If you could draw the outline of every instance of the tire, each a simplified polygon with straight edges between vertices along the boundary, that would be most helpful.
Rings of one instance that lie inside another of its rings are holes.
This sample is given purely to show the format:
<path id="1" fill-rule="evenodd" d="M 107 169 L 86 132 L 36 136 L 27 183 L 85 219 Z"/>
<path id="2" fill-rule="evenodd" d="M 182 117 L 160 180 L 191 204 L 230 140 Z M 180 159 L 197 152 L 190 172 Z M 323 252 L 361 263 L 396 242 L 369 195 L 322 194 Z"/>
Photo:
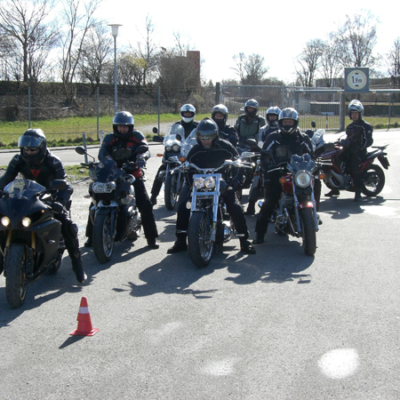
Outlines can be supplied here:
<path id="1" fill-rule="evenodd" d="M 114 245 L 114 233 L 112 237 L 109 235 L 110 229 L 111 217 L 111 213 L 105 214 L 99 214 L 95 216 L 93 227 L 93 247 L 94 253 L 97 259 L 101 263 L 105 263 L 109 261 L 113 253 Z M 112 230 L 113 234 L 115 231 L 115 225 Z"/>
<path id="2" fill-rule="evenodd" d="M 176 206 L 178 197 L 178 193 L 175 191 L 176 185 L 176 176 L 174 175 L 168 174 L 165 179 L 164 186 L 164 201 L 165 205 L 168 210 L 173 210 Z"/>
<path id="3" fill-rule="evenodd" d="M 188 248 L 190 257 L 194 265 L 199 268 L 205 268 L 210 262 L 214 247 L 214 243 L 209 240 L 211 232 L 211 223 L 208 213 L 198 212 L 192 214 L 189 222 L 188 233 Z"/>
<path id="4" fill-rule="evenodd" d="M 27 283 L 25 271 L 25 247 L 22 245 L 12 245 L 9 250 L 6 260 L 6 295 L 7 301 L 11 308 L 14 309 L 21 307 L 24 303 L 27 291 Z"/>
<path id="5" fill-rule="evenodd" d="M 377 196 L 383 189 L 385 184 L 385 176 L 384 172 L 380 166 L 373 164 L 371 164 L 366 170 L 362 172 L 362 190 L 361 188 L 363 194 L 369 197 Z"/>
<path id="6" fill-rule="evenodd" d="M 302 226 L 302 233 L 303 247 L 305 254 L 309 256 L 313 256 L 316 251 L 316 235 L 314 214 L 314 210 L 311 208 L 306 208 L 299 210 L 300 218 Z"/>

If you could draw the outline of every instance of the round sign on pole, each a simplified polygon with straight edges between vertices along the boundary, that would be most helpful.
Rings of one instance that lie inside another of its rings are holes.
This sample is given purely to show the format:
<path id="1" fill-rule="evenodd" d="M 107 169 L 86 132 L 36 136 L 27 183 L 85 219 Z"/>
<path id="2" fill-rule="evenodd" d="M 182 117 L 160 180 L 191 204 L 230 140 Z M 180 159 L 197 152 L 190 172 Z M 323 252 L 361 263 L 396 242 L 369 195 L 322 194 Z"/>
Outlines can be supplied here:
<path id="1" fill-rule="evenodd" d="M 369 68 L 345 68 L 345 92 L 369 92 Z"/>

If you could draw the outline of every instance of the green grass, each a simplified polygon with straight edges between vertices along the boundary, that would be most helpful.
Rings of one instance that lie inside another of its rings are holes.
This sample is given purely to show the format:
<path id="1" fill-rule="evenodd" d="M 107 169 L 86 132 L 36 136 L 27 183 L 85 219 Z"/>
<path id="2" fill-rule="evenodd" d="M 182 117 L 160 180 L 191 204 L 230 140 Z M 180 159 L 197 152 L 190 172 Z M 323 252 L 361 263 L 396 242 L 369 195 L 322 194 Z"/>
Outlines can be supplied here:
<path id="1" fill-rule="evenodd" d="M 100 143 L 97 137 L 97 117 L 91 117 L 83 118 L 77 117 L 57 119 L 39 121 L 31 121 L 31 128 L 39 128 L 43 130 L 46 135 L 48 143 L 50 147 L 61 146 L 67 146 L 82 143 L 82 133 L 85 132 L 87 140 L 90 144 Z M 0 148 L 16 148 L 18 139 L 28 127 L 28 121 L 4 122 L 0 120 Z M 158 116 L 153 114 L 146 114 L 134 116 L 135 122 L 135 127 L 140 130 L 142 126 L 157 126 L 158 122 Z M 99 117 L 99 129 L 107 133 L 112 130 L 112 117 L 108 116 Z M 163 123 L 173 123 L 180 119 L 180 116 L 176 114 L 162 114 L 159 120 Z M 196 114 L 196 120 L 204 118 L 209 114 Z M 151 129 L 143 132 L 148 137 L 152 137 Z"/>

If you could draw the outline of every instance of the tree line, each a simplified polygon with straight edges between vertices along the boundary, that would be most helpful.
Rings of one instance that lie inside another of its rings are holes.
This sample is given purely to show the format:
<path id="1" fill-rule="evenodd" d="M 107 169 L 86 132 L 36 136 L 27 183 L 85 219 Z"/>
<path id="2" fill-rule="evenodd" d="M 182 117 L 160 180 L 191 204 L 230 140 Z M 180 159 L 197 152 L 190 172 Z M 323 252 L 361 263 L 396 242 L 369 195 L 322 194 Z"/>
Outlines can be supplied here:
<path id="1" fill-rule="evenodd" d="M 0 79 L 28 83 L 33 88 L 36 82 L 51 81 L 62 81 L 66 101 L 74 100 L 76 82 L 90 83 L 94 93 L 100 83 L 114 85 L 114 65 L 113 42 L 108 25 L 95 15 L 102 0 L 2 0 L 0 10 Z M 238 79 L 222 82 L 246 85 L 290 85 L 312 87 L 319 78 L 320 85 L 330 87 L 337 85 L 337 79 L 343 76 L 343 67 L 369 67 L 373 77 L 389 76 L 398 88 L 400 81 L 400 37 L 394 40 L 392 50 L 383 57 L 386 63 L 384 73 L 378 71 L 380 57 L 376 53 L 378 20 L 368 11 L 351 16 L 347 16 L 343 24 L 325 40 L 318 38 L 308 41 L 294 60 L 295 82 L 284 82 L 267 75 L 269 70 L 264 58 L 258 54 L 247 55 L 243 52 L 233 56 L 233 69 Z M 174 32 L 174 46 L 168 49 L 159 46 L 156 41 L 152 19 L 148 15 L 140 42 L 125 47 L 117 54 L 118 85 L 132 85 L 144 91 L 160 86 L 164 94 L 173 96 L 173 90 L 195 92 L 198 85 L 198 73 L 186 53 L 191 49 L 190 44 L 184 43 L 179 33 Z"/>

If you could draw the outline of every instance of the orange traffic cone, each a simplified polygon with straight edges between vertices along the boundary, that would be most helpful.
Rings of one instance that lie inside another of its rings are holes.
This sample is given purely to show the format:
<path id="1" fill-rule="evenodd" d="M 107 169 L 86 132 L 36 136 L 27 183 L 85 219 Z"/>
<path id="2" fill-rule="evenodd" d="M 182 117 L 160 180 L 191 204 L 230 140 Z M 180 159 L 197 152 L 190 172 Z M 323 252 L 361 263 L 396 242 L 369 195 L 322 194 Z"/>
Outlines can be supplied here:
<path id="1" fill-rule="evenodd" d="M 70 333 L 70 335 L 79 336 L 92 336 L 100 330 L 92 327 L 91 319 L 90 314 L 88 308 L 87 299 L 86 297 L 82 297 L 79 311 L 77 319 L 78 323 L 77 329 Z"/>

